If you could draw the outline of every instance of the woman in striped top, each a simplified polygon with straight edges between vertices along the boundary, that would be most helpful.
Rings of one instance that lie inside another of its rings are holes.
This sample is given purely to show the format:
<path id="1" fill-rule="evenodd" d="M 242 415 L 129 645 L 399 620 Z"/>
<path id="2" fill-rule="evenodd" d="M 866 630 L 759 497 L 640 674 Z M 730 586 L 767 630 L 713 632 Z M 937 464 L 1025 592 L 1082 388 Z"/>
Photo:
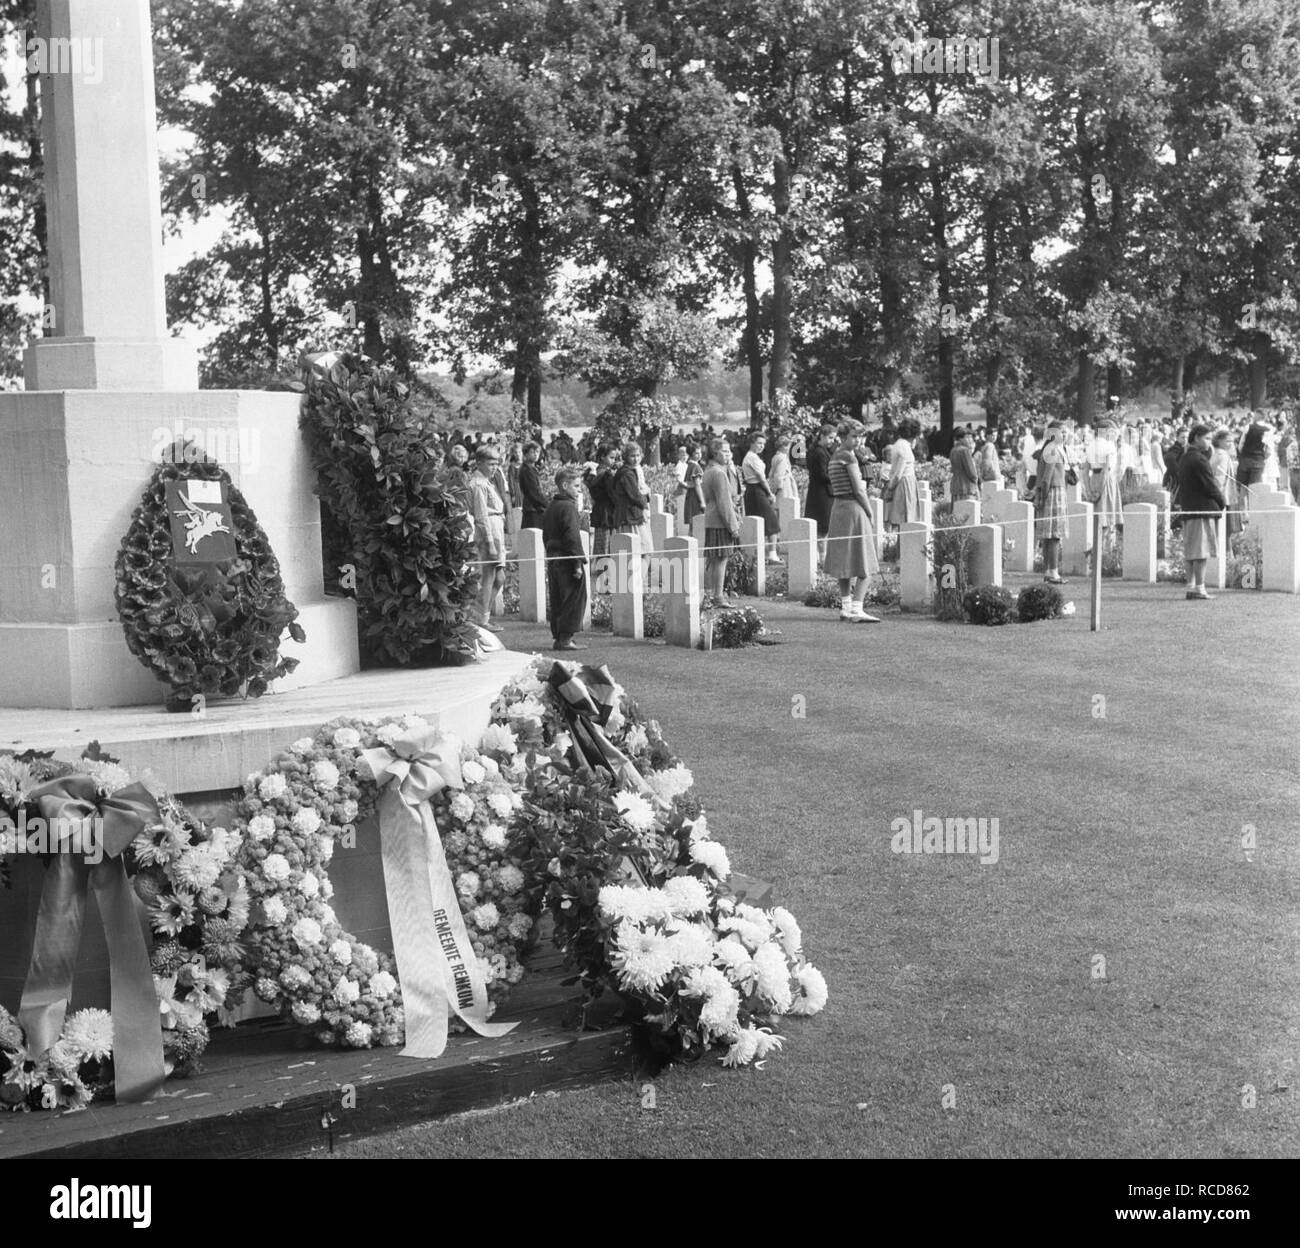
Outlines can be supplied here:
<path id="1" fill-rule="evenodd" d="M 763 517 L 768 546 L 768 562 L 780 562 L 777 550 L 777 539 L 779 535 L 779 520 L 768 481 L 766 468 L 761 458 L 761 453 L 766 443 L 765 435 L 757 434 L 750 439 L 750 447 L 741 464 L 745 514 Z"/>
<path id="2" fill-rule="evenodd" d="M 828 528 L 824 572 L 838 580 L 841 599 L 840 619 L 855 622 L 879 622 L 877 618 L 865 613 L 863 605 L 870 577 L 879 573 L 874 536 L 869 517 L 869 502 L 855 452 L 866 430 L 861 423 L 849 419 L 838 426 L 839 447 L 828 464 L 830 491 L 833 499 Z"/>

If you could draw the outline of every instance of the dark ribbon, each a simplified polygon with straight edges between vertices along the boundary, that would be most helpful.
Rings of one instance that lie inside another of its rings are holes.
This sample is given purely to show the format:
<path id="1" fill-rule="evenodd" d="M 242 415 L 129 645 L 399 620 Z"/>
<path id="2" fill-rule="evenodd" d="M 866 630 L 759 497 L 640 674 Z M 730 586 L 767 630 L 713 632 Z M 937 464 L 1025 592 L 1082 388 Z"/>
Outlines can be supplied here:
<path id="1" fill-rule="evenodd" d="M 580 666 L 576 670 L 556 661 L 547 680 L 558 700 L 574 744 L 573 752 L 579 770 L 606 769 L 615 780 L 654 801 L 655 796 L 634 765 L 608 738 L 604 728 L 616 705 L 615 681 L 606 666 Z"/>
<path id="2" fill-rule="evenodd" d="M 28 795 L 48 824 L 51 840 L 29 965 L 18 1015 L 31 1052 L 38 1057 L 57 1041 L 64 1026 L 85 917 L 88 890 L 93 889 L 104 928 L 109 957 L 116 1099 L 120 1102 L 143 1101 L 156 1092 L 165 1079 L 159 1003 L 154 987 L 147 945 L 121 854 L 140 831 L 161 819 L 157 802 L 144 786 L 136 782 L 103 798 L 93 776 L 70 775 L 37 787 Z M 74 832 L 80 829 L 84 854 L 97 819 L 102 821 L 101 859 L 92 865 L 74 850 Z"/>

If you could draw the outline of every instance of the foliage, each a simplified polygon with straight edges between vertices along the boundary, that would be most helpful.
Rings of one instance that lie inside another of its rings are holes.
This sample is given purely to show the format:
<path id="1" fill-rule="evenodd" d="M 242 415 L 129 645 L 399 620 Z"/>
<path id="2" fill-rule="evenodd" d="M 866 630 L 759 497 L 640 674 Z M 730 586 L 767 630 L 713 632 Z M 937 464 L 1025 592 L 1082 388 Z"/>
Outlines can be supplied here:
<path id="1" fill-rule="evenodd" d="M 709 609 L 708 614 L 712 621 L 712 649 L 737 648 L 764 642 L 767 632 L 763 619 L 755 608 L 751 607 Z"/>
<path id="2" fill-rule="evenodd" d="M 1237 533 L 1230 539 L 1225 572 L 1225 584 L 1230 588 L 1263 589 L 1262 543 L 1257 526 L 1250 526 Z"/>
<path id="3" fill-rule="evenodd" d="M 1016 599 L 1009 589 L 995 585 L 983 585 L 969 588 L 963 596 L 963 608 L 967 619 L 974 624 L 993 626 L 1014 622 L 1015 617 Z"/>
<path id="4" fill-rule="evenodd" d="M 964 598 L 969 587 L 969 557 L 971 542 L 970 526 L 953 521 L 950 513 L 935 512 L 929 552 L 934 574 L 935 586 L 933 609 L 935 617 L 940 620 L 961 620 L 965 618 Z"/>
<path id="5" fill-rule="evenodd" d="M 409 408 L 409 389 L 393 372 L 362 356 L 344 355 L 326 370 L 305 369 L 305 395 L 300 421 L 318 477 L 319 495 L 349 536 L 364 646 L 381 662 L 404 664 L 428 660 L 461 661 L 475 654 L 475 632 L 467 617 L 478 584 L 471 520 L 456 499 L 427 477 L 426 436 Z"/>
<path id="6" fill-rule="evenodd" d="M 205 455 L 197 460 L 198 449 L 177 443 L 154 471 L 120 546 L 115 564 L 115 603 L 130 651 L 170 688 L 173 700 L 187 709 L 195 695 L 261 696 L 275 679 L 290 673 L 299 665 L 296 659 L 279 657 L 279 646 L 286 629 L 297 643 L 306 640 L 294 606 L 285 596 L 279 564 L 253 512 L 224 469 Z M 166 503 L 166 483 L 188 479 L 222 482 L 230 510 L 236 557 L 210 565 L 180 565 L 174 562 L 170 519 Z"/>
<path id="7" fill-rule="evenodd" d="M 897 573 L 883 571 L 880 575 L 873 579 L 864 599 L 866 603 L 882 607 L 897 606 L 900 600 L 899 577 Z M 841 606 L 841 597 L 837 580 L 820 572 L 815 583 L 802 600 L 805 606 L 839 610 Z"/>
<path id="8" fill-rule="evenodd" d="M 1053 585 L 1041 584 L 1024 587 L 1019 593 L 1016 605 L 1017 617 L 1020 623 L 1027 623 L 1060 618 L 1064 604 L 1064 598 L 1059 589 Z"/>

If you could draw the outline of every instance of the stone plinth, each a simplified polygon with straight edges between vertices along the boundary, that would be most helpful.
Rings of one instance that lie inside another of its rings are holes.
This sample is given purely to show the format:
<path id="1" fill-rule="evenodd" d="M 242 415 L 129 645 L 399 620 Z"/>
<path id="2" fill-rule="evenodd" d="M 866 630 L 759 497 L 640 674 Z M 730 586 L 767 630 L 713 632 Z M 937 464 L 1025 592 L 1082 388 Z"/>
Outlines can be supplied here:
<path id="1" fill-rule="evenodd" d="M 905 611 L 924 611 L 929 609 L 933 600 L 934 586 L 933 569 L 929 549 L 932 536 L 930 525 L 905 522 L 900 527 L 900 604 Z"/>
<path id="2" fill-rule="evenodd" d="M 1093 505 L 1087 501 L 1067 500 L 1065 510 L 1068 526 L 1068 535 L 1062 540 L 1060 570 L 1067 575 L 1086 575 L 1088 571 L 1088 555 L 1092 542 Z"/>
<path id="3" fill-rule="evenodd" d="M 644 635 L 643 575 L 641 541 L 638 534 L 614 533 L 610 535 L 610 549 L 613 565 L 613 584 L 611 598 L 613 634 L 618 636 L 642 639 Z"/>
<path id="4" fill-rule="evenodd" d="M 741 538 L 741 554 L 752 556 L 755 561 L 755 580 L 751 590 L 757 597 L 763 597 L 765 593 L 766 563 L 766 545 L 765 522 L 761 516 L 745 516 L 742 521 Z"/>
<path id="5" fill-rule="evenodd" d="M 667 559 L 680 568 L 681 572 L 670 585 L 664 597 L 665 615 L 665 637 L 668 644 L 693 648 L 699 645 L 701 633 L 700 613 L 701 609 L 701 559 L 698 545 L 693 537 L 673 537 L 666 538 L 665 550 Z"/>
<path id="6" fill-rule="evenodd" d="M 545 551 L 542 530 L 534 528 L 525 528 L 518 531 L 516 539 L 520 601 L 520 616 L 523 621 L 544 623 L 548 620 Z"/>
<path id="7" fill-rule="evenodd" d="M 1137 503 L 1123 507 L 1124 519 L 1124 534 L 1122 579 L 1155 584 L 1157 579 L 1157 544 L 1158 510 L 1155 504 Z"/>
<path id="8" fill-rule="evenodd" d="M 350 600 L 325 597 L 321 566 L 320 504 L 313 492 L 315 480 L 298 427 L 299 396 L 288 393 L 237 391 L 154 392 L 150 393 L 68 391 L 0 394 L 0 634 L 0 705 L 64 707 L 159 704 L 166 690 L 127 649 L 114 602 L 115 556 L 159 457 L 170 453 L 177 436 L 191 435 L 225 467 L 255 513 L 280 564 L 287 595 L 299 609 L 308 640 L 301 647 L 286 639 L 281 653 L 302 660 L 297 672 L 276 684 L 279 689 L 301 687 L 358 670 L 355 606 Z"/>
<path id="9" fill-rule="evenodd" d="M 800 598 L 812 588 L 816 581 L 818 564 L 816 521 L 804 518 L 797 518 L 790 521 L 786 541 L 788 576 L 788 594 L 791 599 Z"/>
<path id="10" fill-rule="evenodd" d="M 971 586 L 994 585 L 1000 586 L 1002 582 L 1002 530 L 1000 526 L 988 524 L 975 524 L 971 526 L 968 552 L 968 576 Z"/>

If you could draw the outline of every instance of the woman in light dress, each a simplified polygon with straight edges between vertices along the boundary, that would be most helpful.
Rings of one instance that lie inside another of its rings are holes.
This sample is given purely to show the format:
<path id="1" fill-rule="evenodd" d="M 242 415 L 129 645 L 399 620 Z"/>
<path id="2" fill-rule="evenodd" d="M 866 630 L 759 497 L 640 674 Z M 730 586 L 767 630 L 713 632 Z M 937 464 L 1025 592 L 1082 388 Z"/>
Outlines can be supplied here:
<path id="1" fill-rule="evenodd" d="M 914 421 L 905 421 L 900 425 L 898 438 L 890 447 L 890 473 L 885 486 L 885 522 L 888 527 L 898 529 L 902 523 L 917 521 L 920 511 L 912 439 L 919 430 Z"/>
<path id="2" fill-rule="evenodd" d="M 1048 424 L 1045 443 L 1037 454 L 1036 479 L 1034 495 L 1036 537 L 1042 542 L 1046 582 L 1055 585 L 1065 584 L 1060 572 L 1060 555 L 1062 540 L 1068 536 L 1068 519 L 1065 507 L 1066 472 L 1073 465 L 1064 440 L 1064 430 L 1059 420 Z"/>
<path id="3" fill-rule="evenodd" d="M 1037 466 L 1035 457 L 1036 443 L 1031 427 L 1026 426 L 1020 438 L 1019 451 L 1019 462 L 1017 468 L 1017 492 L 1022 497 L 1029 493 L 1028 478 L 1036 474 Z"/>
<path id="4" fill-rule="evenodd" d="M 1139 459 L 1138 470 L 1148 484 L 1160 486 L 1164 480 L 1165 469 L 1162 440 L 1158 428 L 1151 426 L 1145 426 L 1139 445 Z"/>
<path id="5" fill-rule="evenodd" d="M 1086 456 L 1088 473 L 1086 496 L 1101 515 L 1103 529 L 1123 529 L 1123 519 L 1120 486 L 1119 450 L 1114 437 L 1114 425 L 1107 421 L 1099 425 Z"/>
<path id="6" fill-rule="evenodd" d="M 769 467 L 768 478 L 769 487 L 775 499 L 789 499 L 794 501 L 794 515 L 798 517 L 798 492 L 791 461 L 791 439 L 789 435 L 781 434 L 776 439 L 776 448 Z"/>
<path id="7" fill-rule="evenodd" d="M 1220 490 L 1227 501 L 1225 531 L 1229 542 L 1236 533 L 1242 532 L 1243 524 L 1242 513 L 1237 505 L 1239 497 L 1236 476 L 1237 467 L 1234 451 L 1233 434 L 1225 428 L 1218 431 L 1212 436 L 1210 466 Z"/>

